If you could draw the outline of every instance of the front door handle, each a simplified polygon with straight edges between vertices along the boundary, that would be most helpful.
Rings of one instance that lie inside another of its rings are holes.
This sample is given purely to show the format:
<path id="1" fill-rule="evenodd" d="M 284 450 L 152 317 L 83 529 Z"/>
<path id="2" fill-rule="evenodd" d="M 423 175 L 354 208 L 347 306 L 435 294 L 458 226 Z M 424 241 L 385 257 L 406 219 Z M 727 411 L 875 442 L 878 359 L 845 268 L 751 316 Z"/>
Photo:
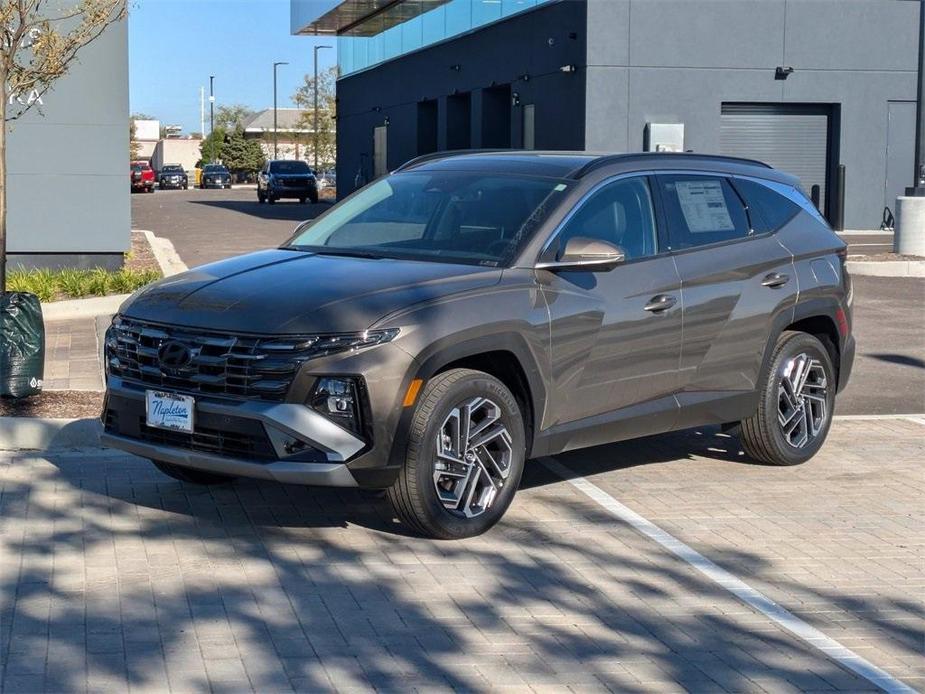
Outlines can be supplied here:
<path id="1" fill-rule="evenodd" d="M 762 285 L 766 287 L 776 288 L 782 286 L 788 282 L 790 278 L 789 275 L 774 272 L 766 275 L 762 281 Z"/>
<path id="2" fill-rule="evenodd" d="M 677 303 L 677 299 L 670 295 L 660 294 L 655 296 L 644 306 L 644 310 L 652 312 L 659 312 L 664 311 L 672 307 Z"/>

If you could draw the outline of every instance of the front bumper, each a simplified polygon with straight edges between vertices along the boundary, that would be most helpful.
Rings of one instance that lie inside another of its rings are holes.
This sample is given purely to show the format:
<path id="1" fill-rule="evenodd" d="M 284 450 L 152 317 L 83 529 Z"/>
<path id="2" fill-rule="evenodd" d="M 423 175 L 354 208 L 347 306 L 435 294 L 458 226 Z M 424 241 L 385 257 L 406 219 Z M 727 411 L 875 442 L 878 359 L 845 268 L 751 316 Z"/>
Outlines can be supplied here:
<path id="1" fill-rule="evenodd" d="M 146 458 L 217 473 L 308 485 L 354 487 L 359 485 L 346 462 L 361 456 L 365 442 L 302 404 L 256 401 L 224 401 L 216 399 L 196 399 L 193 435 L 150 428 L 145 425 L 145 389 L 110 376 L 103 413 L 103 444 Z"/>

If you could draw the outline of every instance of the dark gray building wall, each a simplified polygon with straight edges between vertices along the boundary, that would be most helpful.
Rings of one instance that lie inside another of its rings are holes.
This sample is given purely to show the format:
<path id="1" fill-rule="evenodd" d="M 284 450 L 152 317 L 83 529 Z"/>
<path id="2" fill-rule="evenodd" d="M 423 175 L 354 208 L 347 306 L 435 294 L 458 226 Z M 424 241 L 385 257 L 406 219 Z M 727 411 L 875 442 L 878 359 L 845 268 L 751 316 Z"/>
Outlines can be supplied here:
<path id="1" fill-rule="evenodd" d="M 720 150 L 720 110 L 723 102 L 829 103 L 839 105 L 838 158 L 847 167 L 845 215 L 846 228 L 877 228 L 884 206 L 887 171 L 888 110 L 891 102 L 910 102 L 916 99 L 919 1 L 910 0 L 624 0 L 587 0 L 588 34 L 586 113 L 587 149 L 634 152 L 643 148 L 646 122 L 684 122 L 686 148 L 712 153 Z M 794 72 L 785 80 L 774 80 L 776 66 L 793 66 Z M 892 135 L 914 147 L 911 123 L 902 124 L 909 134 Z"/>
<path id="2" fill-rule="evenodd" d="M 476 149 L 486 144 L 482 126 L 483 91 L 495 85 L 508 85 L 519 100 L 519 105 L 510 104 L 510 142 L 512 147 L 522 147 L 523 104 L 535 104 L 536 149 L 584 149 L 585 93 L 583 64 L 586 56 L 585 3 L 571 0 L 543 6 L 344 78 L 338 81 L 338 194 L 351 193 L 356 175 L 362 169 L 365 180 L 372 179 L 373 129 L 388 121 L 388 169 L 393 169 L 419 154 L 418 103 L 424 100 L 437 100 L 437 148 L 447 149 L 448 98 L 457 93 L 471 93 L 469 146 Z M 561 67 L 575 64 L 577 72 L 562 72 Z"/>
<path id="3" fill-rule="evenodd" d="M 44 103 L 11 124 L 8 141 L 8 215 L 10 267 L 21 265 L 57 266 L 62 265 L 121 266 L 122 253 L 129 248 L 130 216 L 128 169 L 128 73 L 127 24 L 123 22 L 108 28 L 100 38 L 81 52 L 69 74 L 59 80 L 42 99 Z"/>

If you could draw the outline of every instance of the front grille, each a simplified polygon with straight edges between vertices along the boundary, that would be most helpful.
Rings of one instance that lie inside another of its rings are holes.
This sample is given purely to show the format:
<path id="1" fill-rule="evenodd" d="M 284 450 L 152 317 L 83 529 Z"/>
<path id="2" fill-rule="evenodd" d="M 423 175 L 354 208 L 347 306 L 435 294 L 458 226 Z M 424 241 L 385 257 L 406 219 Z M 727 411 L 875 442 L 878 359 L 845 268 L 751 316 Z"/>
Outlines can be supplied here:
<path id="1" fill-rule="evenodd" d="M 107 335 L 106 356 L 110 372 L 124 380 L 174 391 L 249 399 L 283 400 L 302 362 L 315 355 L 320 337 L 298 338 L 261 337 L 200 332 L 185 328 L 157 325 L 122 319 L 115 322 Z M 189 362 L 169 367 L 162 364 L 159 354 L 166 343 L 178 343 L 188 350 Z"/>
<path id="2" fill-rule="evenodd" d="M 221 429 L 204 425 L 197 425 L 195 432 L 191 434 L 148 427 L 144 415 L 139 416 L 129 410 L 124 411 L 122 418 L 117 410 L 110 408 L 106 412 L 104 425 L 107 432 L 138 439 L 151 444 L 171 446 L 218 456 L 260 461 L 277 461 L 278 457 L 260 422 L 235 417 L 233 422 L 234 430 L 225 421 L 225 427 Z"/>
<path id="3" fill-rule="evenodd" d="M 301 188 L 305 188 L 309 187 L 309 183 L 308 179 L 300 178 L 291 178 L 287 179 L 281 179 L 281 184 L 287 187 Z"/>

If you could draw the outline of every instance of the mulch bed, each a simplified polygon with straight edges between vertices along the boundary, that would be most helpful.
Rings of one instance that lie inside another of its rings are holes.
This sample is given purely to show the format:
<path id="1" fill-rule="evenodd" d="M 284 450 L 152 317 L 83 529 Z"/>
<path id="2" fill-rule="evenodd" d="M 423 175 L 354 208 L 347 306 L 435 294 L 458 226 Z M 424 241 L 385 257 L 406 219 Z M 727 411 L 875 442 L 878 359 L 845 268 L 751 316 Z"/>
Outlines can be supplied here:
<path id="1" fill-rule="evenodd" d="M 127 269 L 140 271 L 151 270 L 161 272 L 160 266 L 157 261 L 145 234 L 137 232 L 131 232 L 131 249 L 130 254 L 127 254 L 124 265 Z"/>
<path id="2" fill-rule="evenodd" d="M 0 398 L 0 416 L 66 418 L 84 418 L 99 417 L 102 409 L 103 397 L 103 392 L 73 391 L 44 391 L 38 395 L 22 399 Z"/>

